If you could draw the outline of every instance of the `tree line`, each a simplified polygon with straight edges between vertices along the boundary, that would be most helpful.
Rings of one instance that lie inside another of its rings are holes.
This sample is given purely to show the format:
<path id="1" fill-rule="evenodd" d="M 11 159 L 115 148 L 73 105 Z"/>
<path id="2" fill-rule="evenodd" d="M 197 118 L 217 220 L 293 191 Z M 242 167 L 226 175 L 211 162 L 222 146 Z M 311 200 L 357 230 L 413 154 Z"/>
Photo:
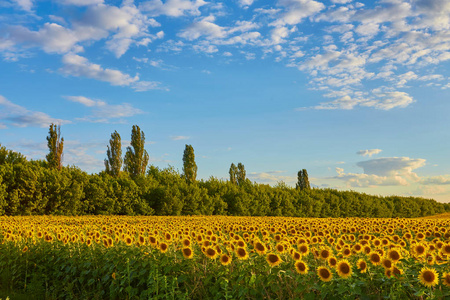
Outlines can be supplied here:
<path id="1" fill-rule="evenodd" d="M 281 182 L 274 186 L 252 182 L 246 176 L 245 166 L 241 163 L 230 165 L 228 181 L 212 177 L 206 180 L 196 180 L 197 168 L 194 151 L 192 145 L 186 145 L 183 155 L 183 168 L 181 174 L 172 167 L 162 169 L 148 164 L 149 156 L 145 148 L 145 134 L 136 124 L 132 128 L 131 142 L 122 158 L 121 136 L 116 131 L 112 134 L 106 151 L 105 170 L 95 174 L 89 174 L 74 166 L 62 166 L 64 141 L 61 136 L 60 127 L 52 124 L 47 137 L 49 152 L 45 160 L 29 160 L 19 153 L 0 146 L 0 215 L 39 215 L 44 214 L 67 215 L 101 214 L 138 215 L 219 215 L 264 216 L 325 217 L 418 217 L 450 211 L 450 204 L 424 198 L 392 196 L 385 197 L 370 195 L 353 191 L 339 191 L 332 189 L 311 188 L 306 169 L 301 169 L 298 173 L 298 181 L 294 189 Z"/>

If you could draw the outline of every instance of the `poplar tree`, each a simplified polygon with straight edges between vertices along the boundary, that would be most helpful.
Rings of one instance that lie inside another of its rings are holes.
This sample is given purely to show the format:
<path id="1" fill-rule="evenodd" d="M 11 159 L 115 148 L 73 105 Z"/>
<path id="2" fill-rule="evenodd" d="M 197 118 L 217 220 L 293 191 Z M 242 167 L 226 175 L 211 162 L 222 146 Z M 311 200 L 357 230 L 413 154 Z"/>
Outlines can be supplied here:
<path id="1" fill-rule="evenodd" d="M 233 184 L 237 184 L 237 178 L 236 180 L 237 172 L 238 171 L 236 165 L 233 163 L 232 163 L 229 170 L 230 180 L 231 183 Z"/>
<path id="2" fill-rule="evenodd" d="M 131 147 L 129 146 L 127 147 L 126 152 L 124 159 L 124 170 L 131 174 L 131 178 L 141 174 L 145 174 L 146 167 L 148 163 L 149 157 L 148 152 L 144 149 L 145 141 L 145 137 L 144 132 L 140 130 L 139 126 L 133 125 L 132 129 L 131 142 Z"/>
<path id="3" fill-rule="evenodd" d="M 240 185 L 244 184 L 246 177 L 246 173 L 244 165 L 242 163 L 238 163 L 237 168 L 237 172 L 236 177 L 238 185 Z"/>
<path id="4" fill-rule="evenodd" d="M 52 123 L 49 128 L 49 134 L 46 139 L 48 143 L 49 152 L 46 157 L 48 164 L 50 168 L 55 168 L 61 171 L 62 165 L 64 140 L 64 138 L 61 138 L 60 125 L 56 125 Z"/>
<path id="5" fill-rule="evenodd" d="M 122 165 L 123 161 L 122 157 L 121 140 L 120 134 L 116 131 L 111 134 L 111 138 L 107 147 L 107 159 L 104 160 L 106 171 L 109 174 L 115 177 L 119 175 Z"/>
<path id="6" fill-rule="evenodd" d="M 304 190 L 310 190 L 310 185 L 308 177 L 308 174 L 306 169 L 301 169 L 297 174 L 298 180 L 296 186 L 297 189 Z"/>
<path id="7" fill-rule="evenodd" d="M 184 176 L 186 180 L 189 184 L 195 182 L 197 174 L 197 166 L 195 161 L 195 157 L 194 150 L 192 146 L 186 144 L 183 156 L 183 170 Z"/>

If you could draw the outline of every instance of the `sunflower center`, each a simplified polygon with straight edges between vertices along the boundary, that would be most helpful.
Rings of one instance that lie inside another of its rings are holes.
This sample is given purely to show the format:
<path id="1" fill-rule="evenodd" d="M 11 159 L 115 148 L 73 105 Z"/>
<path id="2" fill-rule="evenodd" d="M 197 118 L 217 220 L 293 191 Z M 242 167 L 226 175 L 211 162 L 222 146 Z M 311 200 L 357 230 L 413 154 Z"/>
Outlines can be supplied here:
<path id="1" fill-rule="evenodd" d="M 433 272 L 429 271 L 425 271 L 423 274 L 423 277 L 426 282 L 433 282 L 435 280 L 435 276 Z"/>

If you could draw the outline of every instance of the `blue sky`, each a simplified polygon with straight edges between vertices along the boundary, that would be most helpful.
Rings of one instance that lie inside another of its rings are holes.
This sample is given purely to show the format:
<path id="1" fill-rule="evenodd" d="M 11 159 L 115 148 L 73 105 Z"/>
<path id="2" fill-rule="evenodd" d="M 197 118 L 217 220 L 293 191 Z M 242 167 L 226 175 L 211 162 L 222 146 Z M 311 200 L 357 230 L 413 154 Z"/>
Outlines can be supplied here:
<path id="1" fill-rule="evenodd" d="M 450 2 L 446 0 L 393 0 L 371 1 L 335 0 L 285 0 L 273 1 L 251 0 L 217 1 L 159 0 L 139 1 L 65 0 L 8 0 L 0 2 L 0 143 L 33 159 L 43 159 L 47 153 L 46 138 L 50 122 L 60 124 L 65 141 L 64 164 L 74 164 L 89 172 L 101 172 L 110 134 L 116 130 L 121 134 L 124 149 L 129 143 L 132 125 L 137 124 L 145 133 L 151 164 L 161 167 L 173 166 L 181 171 L 184 144 L 191 144 L 195 151 L 199 178 L 228 178 L 229 164 L 243 162 L 250 180 L 273 185 L 280 181 L 295 186 L 297 170 L 307 168 L 312 185 L 383 195 L 421 196 L 448 202 L 450 198 L 450 80 Z"/>

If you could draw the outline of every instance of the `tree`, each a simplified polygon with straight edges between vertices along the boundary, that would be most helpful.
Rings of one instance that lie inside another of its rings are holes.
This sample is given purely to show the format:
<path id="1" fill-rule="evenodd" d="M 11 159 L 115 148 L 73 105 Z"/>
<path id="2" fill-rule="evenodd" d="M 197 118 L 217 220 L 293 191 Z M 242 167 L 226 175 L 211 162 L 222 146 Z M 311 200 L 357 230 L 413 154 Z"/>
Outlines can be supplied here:
<path id="1" fill-rule="evenodd" d="M 230 182 L 233 184 L 237 184 L 237 182 L 236 178 L 238 170 L 235 164 L 233 163 L 232 163 L 229 170 L 230 178 Z"/>
<path id="2" fill-rule="evenodd" d="M 242 163 L 238 163 L 237 167 L 237 171 L 236 176 L 238 185 L 243 185 L 245 181 L 246 177 L 246 173 L 244 165 Z"/>
<path id="3" fill-rule="evenodd" d="M 297 175 L 298 179 L 298 181 L 296 185 L 296 188 L 302 190 L 310 190 L 310 185 L 308 177 L 308 174 L 306 169 L 303 169 L 299 171 Z"/>
<path id="4" fill-rule="evenodd" d="M 107 157 L 104 161 L 107 173 L 115 177 L 119 175 L 122 165 L 123 161 L 122 157 L 121 142 L 121 138 L 119 134 L 116 130 L 115 132 L 111 134 L 111 137 L 107 151 Z"/>
<path id="5" fill-rule="evenodd" d="M 186 182 L 190 184 L 191 183 L 195 182 L 197 174 L 197 166 L 195 161 L 195 157 L 194 150 L 192 146 L 186 144 L 183 156 L 183 171 Z"/>
<path id="6" fill-rule="evenodd" d="M 127 148 L 124 160 L 124 170 L 130 173 L 131 177 L 134 177 L 141 174 L 145 174 L 146 167 L 148 163 L 149 157 L 148 153 L 144 148 L 145 140 L 145 136 L 144 134 L 137 125 L 133 125 L 132 129 L 131 142 L 131 148 L 129 145 Z"/>
<path id="7" fill-rule="evenodd" d="M 49 134 L 47 138 L 48 143 L 49 153 L 46 157 L 48 164 L 50 168 L 56 168 L 61 171 L 63 154 L 64 138 L 61 138 L 60 125 L 56 125 L 52 123 L 49 129 Z"/>

